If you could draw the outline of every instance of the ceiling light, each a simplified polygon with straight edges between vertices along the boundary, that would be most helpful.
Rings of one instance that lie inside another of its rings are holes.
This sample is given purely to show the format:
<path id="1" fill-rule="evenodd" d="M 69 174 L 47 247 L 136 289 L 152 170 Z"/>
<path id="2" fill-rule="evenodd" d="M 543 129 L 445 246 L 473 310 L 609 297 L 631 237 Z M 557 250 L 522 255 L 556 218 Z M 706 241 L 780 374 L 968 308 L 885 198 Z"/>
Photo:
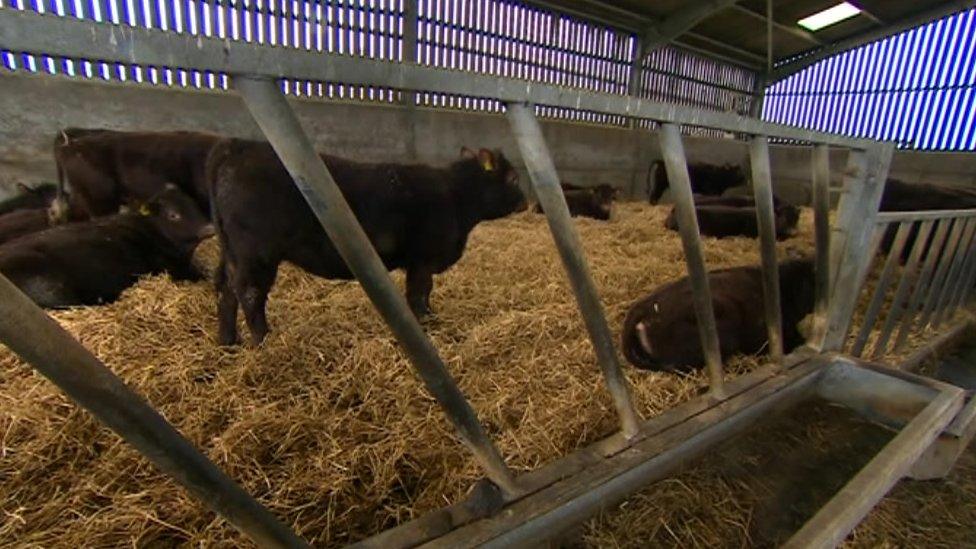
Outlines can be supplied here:
<path id="1" fill-rule="evenodd" d="M 839 22 L 853 17 L 861 12 L 861 9 L 847 2 L 843 2 L 834 6 L 799 20 L 796 24 L 810 31 L 816 31 Z"/>

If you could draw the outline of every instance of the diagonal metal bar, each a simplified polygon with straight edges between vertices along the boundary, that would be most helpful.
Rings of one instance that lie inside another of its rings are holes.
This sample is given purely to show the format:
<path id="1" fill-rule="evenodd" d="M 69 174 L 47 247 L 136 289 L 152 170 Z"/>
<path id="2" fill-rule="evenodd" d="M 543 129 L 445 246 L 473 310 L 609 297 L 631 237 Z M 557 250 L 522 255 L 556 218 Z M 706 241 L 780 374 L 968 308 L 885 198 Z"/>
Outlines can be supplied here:
<path id="1" fill-rule="evenodd" d="M 872 357 L 878 357 L 887 352 L 888 342 L 897 322 L 906 311 L 905 301 L 908 296 L 908 292 L 912 285 L 920 279 L 917 275 L 922 256 L 935 222 L 931 220 L 926 220 L 921 223 L 912 248 L 908 263 L 904 268 L 890 308 L 883 327 L 872 353 Z"/>
<path id="2" fill-rule="evenodd" d="M 952 219 L 942 219 L 937 221 L 935 229 L 935 234 L 931 243 L 923 253 L 927 253 L 923 268 L 916 282 L 902 321 L 894 346 L 895 350 L 900 349 L 907 340 L 907 336 L 911 332 L 914 322 L 915 315 L 930 284 L 937 260 L 947 236 Z"/>
<path id="3" fill-rule="evenodd" d="M 718 12 L 723 10 L 735 4 L 741 0 L 693 0 L 683 4 L 681 8 L 658 23 L 648 28 L 644 37 L 644 46 L 647 52 L 667 44 L 693 28 L 699 23 Z"/>
<path id="4" fill-rule="evenodd" d="M 890 249 L 881 274 L 860 329 L 851 350 L 853 356 L 860 357 L 869 336 L 872 330 L 884 303 L 888 286 L 908 238 L 912 223 L 901 223 L 898 227 L 894 242 Z"/>
<path id="5" fill-rule="evenodd" d="M 163 472 L 174 479 L 209 507 L 258 544 L 267 547 L 306 547 L 305 543 L 210 461 L 145 401 L 132 391 L 100 361 L 2 275 L 0 275 L 0 341 L 54 383 L 73 400 L 133 446 Z"/>
<path id="6" fill-rule="evenodd" d="M 783 355 L 783 340 L 779 278 L 776 244 L 776 232 L 773 207 L 773 196 L 768 141 L 765 136 L 754 136 L 751 141 L 749 147 L 752 172 L 752 179 L 761 254 L 764 299 L 763 303 L 769 343 L 769 355 L 774 363 L 781 363 Z"/>
<path id="7" fill-rule="evenodd" d="M 965 219 L 955 219 L 947 242 L 940 256 L 936 273 L 925 299 L 919 323 L 919 329 L 923 330 L 929 326 L 932 316 L 936 309 L 939 296 L 947 280 L 948 272 L 960 243 L 965 223 Z"/>
<path id="8" fill-rule="evenodd" d="M 659 131 L 659 137 L 671 191 L 673 191 L 678 223 L 689 277 L 693 291 L 694 305 L 701 343 L 710 380 L 710 390 L 716 398 L 725 398 L 724 375 L 717 328 L 707 270 L 704 259 L 686 158 L 678 126 L 671 124 L 662 124 Z"/>
<path id="9" fill-rule="evenodd" d="M 830 235 L 829 202 L 830 169 L 829 160 L 829 149 L 827 145 L 817 145 L 813 148 L 812 161 L 812 177 L 813 185 L 812 198 L 814 213 L 815 237 L 815 290 L 814 327 L 810 338 L 812 346 L 818 349 L 822 348 L 826 330 L 831 285 L 830 266 Z"/>
<path id="10" fill-rule="evenodd" d="M 976 220 L 970 218 L 965 221 L 965 227 L 963 235 L 955 254 L 949 271 L 946 280 L 938 297 L 932 322 L 933 328 L 938 328 L 941 324 L 949 307 L 950 296 L 954 293 L 957 285 L 964 260 L 968 257 L 968 253 L 971 249 L 974 232 L 976 228 Z"/>
<path id="11" fill-rule="evenodd" d="M 275 80 L 234 75 L 232 82 L 257 123 L 268 139 L 331 240 L 393 333 L 425 383 L 490 479 L 511 497 L 520 492 L 517 483 L 494 444 L 484 430 L 470 404 L 458 388 L 436 350 L 393 283 L 386 269 L 321 158 L 315 151 Z"/>
<path id="12" fill-rule="evenodd" d="M 974 239 L 969 248 L 967 254 L 963 268 L 963 271 L 954 294 L 951 300 L 950 305 L 949 316 L 954 315 L 957 310 L 961 305 L 967 289 L 972 286 L 973 277 L 976 276 L 976 235 L 974 235 Z"/>
<path id="13" fill-rule="evenodd" d="M 572 221 L 557 173 L 537 120 L 530 105 L 516 103 L 507 104 L 507 115 L 529 173 L 534 189 L 542 207 L 568 277 L 608 388 L 611 394 L 620 419 L 622 431 L 628 438 L 636 434 L 639 426 L 639 418 L 632 402 L 629 385 L 622 372 L 605 314 L 583 254 L 581 242 Z"/>
<path id="14" fill-rule="evenodd" d="M 823 350 L 828 351 L 840 350 L 847 336 L 855 305 L 874 252 L 873 248 L 865 255 L 873 231 L 876 235 L 871 246 L 876 246 L 880 236 L 875 229 L 875 221 L 893 152 L 893 144 L 877 144 L 864 155 L 852 151 L 849 161 L 848 173 L 845 179 L 845 192 L 838 209 L 838 218 L 831 244 L 832 280 L 831 306 L 828 315 L 827 331 L 824 340 Z"/>

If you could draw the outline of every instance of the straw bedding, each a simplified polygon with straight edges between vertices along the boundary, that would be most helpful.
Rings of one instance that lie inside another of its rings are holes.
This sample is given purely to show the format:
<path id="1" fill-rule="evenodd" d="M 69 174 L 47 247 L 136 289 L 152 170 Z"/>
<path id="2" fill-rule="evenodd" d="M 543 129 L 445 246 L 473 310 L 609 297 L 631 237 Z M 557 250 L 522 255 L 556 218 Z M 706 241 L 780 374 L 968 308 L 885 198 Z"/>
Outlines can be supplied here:
<path id="1" fill-rule="evenodd" d="M 146 278 L 112 305 L 55 312 L 56 319 L 246 489 L 314 545 L 333 546 L 359 539 L 459 499 L 480 473 L 356 283 L 321 280 L 284 265 L 267 308 L 273 331 L 260 348 L 222 349 L 215 344 L 215 297 L 208 284 L 176 284 L 164 276 Z M 432 304 L 436 316 L 424 324 L 443 358 L 511 466 L 525 471 L 613 432 L 614 414 L 543 217 L 526 213 L 480 225 L 472 234 L 465 256 L 453 269 L 436 278 Z M 244 538 L 161 474 L 120 439 L 75 406 L 51 384 L 3 348 L 0 361 L 0 545 L 73 546 L 174 545 L 239 546 Z M 660 284 L 685 275 L 678 234 L 663 229 L 667 208 L 621 203 L 611 223 L 577 220 L 590 266 L 615 335 L 630 304 Z M 649 417 L 701 393 L 704 375 L 683 377 L 635 371 L 627 368 L 642 415 Z M 757 263 L 759 254 L 754 239 L 704 239 L 705 258 L 710 268 Z M 804 211 L 798 236 L 780 244 L 781 251 L 813 252 L 810 211 Z M 730 363 L 730 373 L 741 373 L 758 364 L 753 356 Z M 205 243 L 199 254 L 212 266 L 217 243 Z"/>

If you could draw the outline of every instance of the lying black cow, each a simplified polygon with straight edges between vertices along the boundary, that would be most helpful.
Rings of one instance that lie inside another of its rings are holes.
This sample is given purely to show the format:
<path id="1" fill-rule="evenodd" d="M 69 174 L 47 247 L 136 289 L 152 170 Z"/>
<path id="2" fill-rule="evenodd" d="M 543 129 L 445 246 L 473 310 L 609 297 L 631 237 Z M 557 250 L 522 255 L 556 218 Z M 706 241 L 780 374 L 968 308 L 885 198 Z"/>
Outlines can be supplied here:
<path id="1" fill-rule="evenodd" d="M 45 184 L 34 187 L 29 187 L 22 184 L 17 184 L 18 194 L 0 202 L 0 215 L 2 215 L 20 210 L 43 209 L 47 209 L 56 196 L 57 188 L 54 184 Z"/>
<path id="2" fill-rule="evenodd" d="M 693 303 L 690 279 L 686 278 L 661 286 L 649 296 L 635 303 L 628 312 L 623 325 L 622 346 L 626 358 L 637 368 L 661 371 L 682 371 L 703 367 L 704 361 Z M 749 266 L 718 270 L 708 273 L 722 357 L 726 358 L 740 353 L 754 354 L 764 349 L 768 339 L 763 310 L 763 294 L 760 266 Z M 805 342 L 796 325 L 813 310 L 814 299 L 814 269 L 812 260 L 790 260 L 779 265 L 784 349 L 788 352 Z"/>
<path id="3" fill-rule="evenodd" d="M 210 214 L 209 197 L 205 174 L 205 162 L 211 148 L 221 137 L 206 133 L 186 131 L 152 132 L 123 132 L 110 130 L 69 128 L 59 133 L 54 142 L 54 155 L 57 166 L 59 182 L 59 199 L 51 209 L 56 221 L 81 220 L 113 214 L 130 201 L 144 201 L 160 192 L 165 184 L 172 183 L 195 200 L 199 209 Z M 65 183 L 71 188 L 65 203 Z"/>
<path id="4" fill-rule="evenodd" d="M 517 174 L 503 154 L 483 149 L 476 153 L 464 148 L 461 159 L 442 169 L 421 165 L 359 163 L 332 156 L 322 156 L 387 269 L 406 269 L 406 294 L 409 305 L 418 317 L 428 313 L 434 274 L 445 271 L 461 258 L 469 233 L 480 221 L 499 218 L 525 208 L 526 201 L 517 184 Z M 235 344 L 238 340 L 236 320 L 238 305 L 242 308 L 254 343 L 261 343 L 268 331 L 264 307 L 281 261 L 288 261 L 320 277 L 350 280 L 353 276 L 268 143 L 230 139 L 214 147 L 208 165 L 215 222 L 222 248 L 221 263 L 217 276 L 219 335 L 220 344 Z"/>
<path id="5" fill-rule="evenodd" d="M 601 220 L 609 220 L 612 212 L 612 205 L 617 193 L 616 189 L 609 185 L 603 184 L 592 187 L 582 187 L 567 183 L 560 183 L 571 215 L 575 217 L 580 216 Z M 533 210 L 537 213 L 543 213 L 542 204 L 537 204 Z"/>
<path id="6" fill-rule="evenodd" d="M 747 208 L 755 208 L 755 201 L 752 196 L 744 195 L 715 196 L 695 194 L 693 200 L 696 206 L 721 206 Z M 785 205 L 774 193 L 772 199 L 774 208 L 779 208 Z"/>
<path id="7" fill-rule="evenodd" d="M 45 230 L 49 227 L 49 217 L 47 209 L 23 209 L 0 215 L 0 245 L 25 235 Z"/>
<path id="8" fill-rule="evenodd" d="M 213 228 L 191 198 L 182 193 L 174 186 L 168 185 L 137 212 L 110 216 L 90 221 L 61 225 L 0 245 L 0 271 L 40 306 L 50 308 L 101 304 L 113 301 L 142 275 L 167 272 L 176 280 L 199 280 L 203 277 L 192 264 L 192 252 L 201 239 L 213 234 Z"/>
<path id="9" fill-rule="evenodd" d="M 741 167 L 733 164 L 715 165 L 700 163 L 688 163 L 689 176 L 693 193 L 707 195 L 722 195 L 727 189 L 746 184 L 746 175 Z M 649 202 L 654 205 L 659 201 L 664 192 L 670 187 L 667 172 L 663 161 L 659 160 L 652 163 L 648 173 L 649 189 Z"/>
<path id="10" fill-rule="evenodd" d="M 742 236 L 756 238 L 759 233 L 755 207 L 742 207 L 719 205 L 696 205 L 696 213 L 700 234 L 720 238 L 735 236 Z M 795 231 L 799 218 L 799 209 L 789 204 L 781 204 L 779 208 L 774 208 L 774 220 L 777 240 L 782 240 L 790 237 Z M 671 230 L 677 231 L 678 227 L 676 207 L 673 207 L 665 222 L 665 227 Z"/>

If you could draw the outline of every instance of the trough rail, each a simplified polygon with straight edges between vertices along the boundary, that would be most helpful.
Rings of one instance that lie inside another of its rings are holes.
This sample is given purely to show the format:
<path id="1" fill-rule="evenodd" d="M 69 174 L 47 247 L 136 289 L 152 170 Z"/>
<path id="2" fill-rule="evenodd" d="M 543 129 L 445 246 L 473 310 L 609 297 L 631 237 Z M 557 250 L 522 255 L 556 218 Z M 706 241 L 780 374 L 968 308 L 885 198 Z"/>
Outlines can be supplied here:
<path id="1" fill-rule="evenodd" d="M 278 86 L 277 77 L 383 87 L 412 92 L 432 92 L 493 99 L 503 102 L 534 186 L 545 206 L 544 210 L 622 425 L 613 447 L 603 446 L 602 460 L 618 454 L 632 456 L 653 420 L 642 423 L 636 412 L 613 345 L 609 329 L 558 182 L 558 177 L 533 111 L 534 106 L 560 107 L 648 120 L 661 124 L 661 150 L 675 195 L 688 270 L 695 293 L 695 309 L 710 378 L 710 396 L 690 405 L 696 412 L 681 419 L 687 429 L 667 454 L 660 448 L 639 458 L 634 477 L 622 476 L 619 488 L 611 481 L 571 499 L 552 512 L 550 522 L 513 524 L 498 540 L 514 542 L 539 538 L 549 526 L 582 517 L 571 506 L 584 504 L 605 489 L 618 493 L 636 489 L 635 480 L 647 480 L 660 462 L 710 445 L 710 428 L 721 434 L 744 415 L 726 415 L 733 395 L 725 381 L 709 288 L 679 125 L 705 127 L 749 135 L 763 268 L 763 284 L 772 354 L 785 391 L 801 389 L 800 367 L 788 368 L 782 350 L 768 139 L 779 138 L 815 144 L 812 165 L 816 219 L 816 336 L 810 347 L 823 351 L 840 350 L 849 329 L 854 300 L 869 267 L 863 252 L 877 244 L 877 208 L 893 150 L 892 145 L 767 123 L 733 114 L 676 106 L 628 96 L 606 94 L 485 75 L 248 43 L 0 9 L 0 49 L 148 66 L 170 66 L 225 73 L 288 170 L 303 195 L 489 479 L 501 490 L 491 509 L 514 504 L 546 486 L 532 472 L 515 479 L 395 287 Z M 148 456 L 165 471 L 185 481 L 183 466 L 172 466 L 165 451 L 134 436 L 134 431 L 172 441 L 182 440 L 172 427 L 129 392 L 104 393 L 108 405 L 122 412 L 143 406 L 146 413 L 126 416 L 129 423 L 120 423 L 71 385 L 79 373 L 105 368 L 0 276 L 0 292 L 12 298 L 3 302 L 19 318 L 33 319 L 38 331 L 15 334 L 13 324 L 0 324 L 0 339 Z M 302 543 L 188 445 L 175 444 L 194 459 L 195 467 L 216 479 L 207 493 L 188 481 L 184 484 L 244 533 L 267 546 L 294 546 Z M 973 234 L 968 227 L 954 231 L 955 263 L 933 267 L 936 277 L 928 294 L 942 304 L 962 303 L 969 295 L 955 286 L 976 268 L 972 252 L 959 245 Z M 828 236 L 827 228 L 828 145 L 850 148 L 838 221 Z M 56 337 L 86 361 L 60 363 L 37 349 Z M 931 412 L 918 430 L 935 434 L 948 409 L 940 400 L 939 413 Z M 851 525 L 847 522 L 830 528 L 834 537 Z M 940 320 L 942 310 L 933 304 L 931 312 Z M 580 469 L 582 475 L 600 470 L 591 466 Z M 770 394 L 756 401 L 772 405 Z M 226 507 L 228 498 L 242 507 Z"/>

